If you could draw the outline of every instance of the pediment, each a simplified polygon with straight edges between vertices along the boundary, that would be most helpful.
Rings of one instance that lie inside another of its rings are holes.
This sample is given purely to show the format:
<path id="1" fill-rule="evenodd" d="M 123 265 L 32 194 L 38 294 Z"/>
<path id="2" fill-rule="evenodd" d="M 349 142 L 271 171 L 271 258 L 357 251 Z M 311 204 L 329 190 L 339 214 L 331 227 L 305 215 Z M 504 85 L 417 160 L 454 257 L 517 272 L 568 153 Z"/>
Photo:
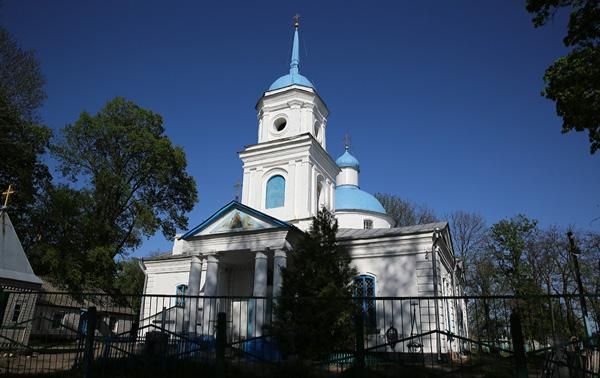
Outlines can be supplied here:
<path id="1" fill-rule="evenodd" d="M 284 222 L 251 208 L 234 201 L 233 201 L 218 211 L 202 223 L 189 231 L 182 236 L 183 239 L 199 236 L 260 230 L 272 228 L 288 228 L 292 226 Z"/>

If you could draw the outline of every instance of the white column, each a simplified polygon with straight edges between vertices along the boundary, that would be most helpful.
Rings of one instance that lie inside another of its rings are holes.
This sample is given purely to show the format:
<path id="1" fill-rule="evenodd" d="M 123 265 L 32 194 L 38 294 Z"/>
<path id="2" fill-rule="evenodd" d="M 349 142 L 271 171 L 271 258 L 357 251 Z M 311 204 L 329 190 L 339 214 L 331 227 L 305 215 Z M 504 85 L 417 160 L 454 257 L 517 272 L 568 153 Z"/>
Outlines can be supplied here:
<path id="1" fill-rule="evenodd" d="M 277 250 L 274 254 L 273 282 L 273 298 L 277 297 L 281 295 L 282 277 L 281 273 L 283 268 L 285 268 L 287 263 L 287 255 L 286 251 L 282 250 Z"/>
<path id="2" fill-rule="evenodd" d="M 202 263 L 199 257 L 193 256 L 192 258 L 188 283 L 188 296 L 198 296 L 200 291 L 200 285 L 202 270 Z M 189 319 L 188 333 L 192 334 L 196 334 L 197 330 L 196 327 L 197 323 L 198 305 L 198 298 L 188 298 L 186 309 Z"/>
<path id="3" fill-rule="evenodd" d="M 217 296 L 218 270 L 218 258 L 214 255 L 208 255 L 206 261 L 207 266 L 204 296 Z M 216 298 L 204 298 L 203 313 L 202 325 L 203 325 L 203 334 L 210 334 L 214 333 L 214 329 L 213 324 L 217 317 L 216 310 L 217 312 Z"/>
<path id="4" fill-rule="evenodd" d="M 267 265 L 267 257 L 265 253 L 261 252 L 256 252 L 255 257 L 254 285 L 253 290 L 253 296 L 258 297 L 266 297 L 267 291 L 267 276 L 268 272 Z M 262 335 L 262 328 L 264 324 L 265 311 L 266 307 L 265 298 L 256 299 L 256 305 L 254 309 L 253 319 L 250 321 L 254 321 L 254 336 L 257 337 Z"/>

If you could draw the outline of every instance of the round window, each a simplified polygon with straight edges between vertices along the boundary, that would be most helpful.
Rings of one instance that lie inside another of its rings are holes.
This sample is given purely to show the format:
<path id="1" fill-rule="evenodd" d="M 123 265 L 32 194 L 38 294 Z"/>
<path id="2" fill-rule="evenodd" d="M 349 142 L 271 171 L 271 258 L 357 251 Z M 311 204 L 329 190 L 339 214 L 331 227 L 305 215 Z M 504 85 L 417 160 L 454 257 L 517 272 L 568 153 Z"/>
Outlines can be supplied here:
<path id="1" fill-rule="evenodd" d="M 284 130 L 287 125 L 287 120 L 284 118 L 277 118 L 274 123 L 274 127 L 277 132 L 280 132 Z"/>

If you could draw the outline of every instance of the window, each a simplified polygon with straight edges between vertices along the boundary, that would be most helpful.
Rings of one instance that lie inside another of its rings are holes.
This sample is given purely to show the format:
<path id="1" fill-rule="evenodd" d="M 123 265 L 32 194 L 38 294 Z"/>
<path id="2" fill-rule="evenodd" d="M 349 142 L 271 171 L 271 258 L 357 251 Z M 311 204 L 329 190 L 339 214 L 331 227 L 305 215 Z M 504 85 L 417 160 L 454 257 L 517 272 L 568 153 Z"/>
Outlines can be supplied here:
<path id="1" fill-rule="evenodd" d="M 355 297 L 358 297 L 358 301 L 362 308 L 363 319 L 363 323 L 368 333 L 372 333 L 377 332 L 376 327 L 376 313 L 375 292 L 375 277 L 368 275 L 360 275 L 354 279 L 354 293 Z"/>
<path id="2" fill-rule="evenodd" d="M 176 287 L 176 306 L 179 307 L 183 307 L 185 304 L 185 297 L 188 287 L 188 286 L 184 284 L 181 284 Z"/>
<path id="3" fill-rule="evenodd" d="M 323 187 L 323 179 L 321 176 L 318 178 L 317 191 L 317 204 L 318 210 L 325 206 L 325 197 Z"/>
<path id="4" fill-rule="evenodd" d="M 57 329 L 61 326 L 63 318 L 65 314 L 64 312 L 57 312 L 53 314 L 51 326 L 52 329 Z"/>
<path id="5" fill-rule="evenodd" d="M 364 219 L 364 229 L 372 229 L 373 227 L 373 221 L 370 219 Z"/>
<path id="6" fill-rule="evenodd" d="M 19 303 L 15 304 L 12 320 L 13 322 L 17 322 L 19 319 L 19 318 L 21 311 L 22 305 Z"/>
<path id="7" fill-rule="evenodd" d="M 267 183 L 266 188 L 266 209 L 272 208 L 283 207 L 285 200 L 285 180 L 282 175 L 277 175 L 270 178 Z"/>
<path id="8" fill-rule="evenodd" d="M 287 120 L 284 118 L 278 118 L 274 123 L 274 127 L 277 132 L 282 132 L 285 128 L 287 124 Z"/>

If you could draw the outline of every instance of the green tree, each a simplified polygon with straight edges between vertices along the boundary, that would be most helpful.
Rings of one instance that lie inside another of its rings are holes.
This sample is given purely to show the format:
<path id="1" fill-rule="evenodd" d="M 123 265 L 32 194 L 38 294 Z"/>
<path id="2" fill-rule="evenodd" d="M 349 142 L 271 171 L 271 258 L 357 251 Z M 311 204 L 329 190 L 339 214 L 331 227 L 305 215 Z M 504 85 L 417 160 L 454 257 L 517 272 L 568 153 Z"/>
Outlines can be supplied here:
<path id="1" fill-rule="evenodd" d="M 37 111 L 46 97 L 43 89 L 44 81 L 39 64 L 32 51 L 24 51 L 4 28 L 0 27 L 0 162 L 0 189 L 4 190 L 10 183 L 17 192 L 11 198 L 11 218 L 27 251 L 34 237 L 30 230 L 35 221 L 31 216 L 33 209 L 51 184 L 51 177 L 42 156 L 46 152 L 51 135 L 50 129 L 38 123 L 39 119 Z"/>
<path id="2" fill-rule="evenodd" d="M 566 133 L 572 130 L 581 131 L 588 131 L 591 154 L 595 153 L 600 147 L 600 3 L 596 0 L 527 0 L 527 10 L 534 15 L 533 22 L 536 28 L 542 26 L 558 11 L 563 8 L 570 10 L 567 34 L 563 40 L 564 46 L 572 48 L 569 54 L 556 60 L 545 72 L 544 79 L 546 85 L 542 95 L 556 103 L 556 112 L 563 120 L 562 132 Z"/>
<path id="3" fill-rule="evenodd" d="M 34 231 L 37 237 L 29 252 L 30 261 L 36 273 L 52 281 L 59 286 L 72 290 L 92 290 L 100 288 L 111 289 L 116 268 L 109 246 L 95 243 L 95 238 L 89 235 L 94 232 L 95 223 L 93 212 L 93 202 L 92 193 L 86 189 L 77 190 L 63 186 L 58 186 L 49 191 L 44 197 L 39 206 L 34 209 L 34 217 L 40 221 L 35 224 Z"/>
<path id="4" fill-rule="evenodd" d="M 127 294 L 143 294 L 145 276 L 139 265 L 139 259 L 135 258 L 123 259 L 117 263 L 117 272 L 115 280 L 115 287 L 120 293 Z"/>
<path id="5" fill-rule="evenodd" d="M 528 262 L 528 258 L 536 250 L 536 239 L 539 233 L 536 220 L 532 220 L 523 215 L 518 215 L 509 220 L 502 220 L 492 226 L 490 232 L 489 247 L 495 258 L 498 270 L 502 275 L 504 280 L 503 287 L 510 292 L 505 294 L 523 295 L 530 294 L 540 294 L 540 288 L 536 284 L 531 266 Z"/>
<path id="6" fill-rule="evenodd" d="M 297 247 L 288 256 L 288 267 L 282 270 L 283 279 L 281 296 L 275 306 L 274 333 L 283 352 L 289 354 L 296 354 L 303 358 L 311 359 L 322 357 L 330 352 L 351 346 L 354 332 L 353 321 L 352 283 L 357 271 L 350 264 L 350 257 L 347 251 L 336 243 L 337 222 L 331 212 L 323 208 L 314 220 L 311 227 Z"/>
<path id="7" fill-rule="evenodd" d="M 107 103 L 96 116 L 83 112 L 75 123 L 64 128 L 57 144 L 52 147 L 52 151 L 59 162 L 63 175 L 85 187 L 91 195 L 91 228 L 87 236 L 95 246 L 107 247 L 110 258 L 124 254 L 141 244 L 142 238 L 153 235 L 160 229 L 165 236 L 173 238 L 176 228 L 186 228 L 187 222 L 186 213 L 192 209 L 197 199 L 195 180 L 186 173 L 187 162 L 184 151 L 179 147 L 173 145 L 164 132 L 162 117 L 118 96 Z"/>
<path id="8" fill-rule="evenodd" d="M 187 227 L 186 212 L 191 210 L 197 198 L 195 180 L 186 173 L 186 158 L 182 149 L 173 145 L 164 132 L 161 116 L 122 98 L 114 98 L 96 116 L 83 112 L 78 121 L 62 129 L 61 138 L 51 149 L 59 162 L 62 173 L 74 183 L 74 187 L 59 186 L 49 191 L 34 213 L 41 221 L 34 227 L 36 242 L 30 252 L 32 264 L 36 272 L 69 289 L 138 290 L 140 276 L 124 278 L 125 274 L 138 274 L 127 264 L 114 262 L 116 256 L 124 257 L 144 239 L 160 230 L 168 237 L 174 236 L 175 229 Z"/>
<path id="9" fill-rule="evenodd" d="M 380 202 L 386 211 L 386 213 L 394 219 L 396 223 L 396 227 L 410 226 L 420 224 L 433 223 L 439 221 L 433 210 L 424 205 L 419 205 L 404 199 L 396 195 L 380 193 L 376 193 L 375 196 Z"/>

